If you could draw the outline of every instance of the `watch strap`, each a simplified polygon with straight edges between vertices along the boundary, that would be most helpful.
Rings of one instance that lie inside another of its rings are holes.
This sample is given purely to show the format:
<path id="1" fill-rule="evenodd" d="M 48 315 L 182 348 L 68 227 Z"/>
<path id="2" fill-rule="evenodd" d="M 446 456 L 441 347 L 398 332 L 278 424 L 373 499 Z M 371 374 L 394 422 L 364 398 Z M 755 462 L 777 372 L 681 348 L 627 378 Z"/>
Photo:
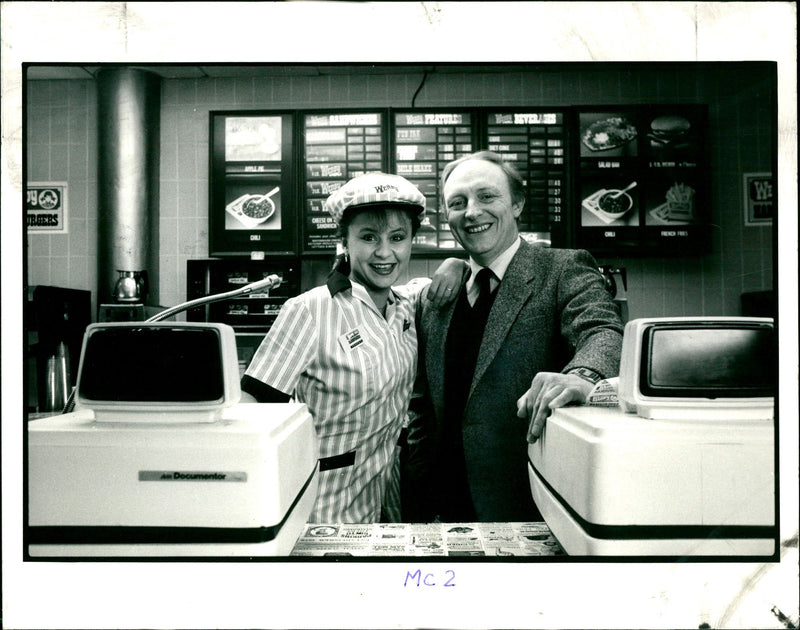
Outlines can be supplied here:
<path id="1" fill-rule="evenodd" d="M 575 374 L 580 377 L 592 383 L 593 384 L 597 384 L 603 378 L 600 374 L 593 370 L 589 368 L 583 367 L 579 367 L 571 369 L 566 373 L 571 374 Z"/>

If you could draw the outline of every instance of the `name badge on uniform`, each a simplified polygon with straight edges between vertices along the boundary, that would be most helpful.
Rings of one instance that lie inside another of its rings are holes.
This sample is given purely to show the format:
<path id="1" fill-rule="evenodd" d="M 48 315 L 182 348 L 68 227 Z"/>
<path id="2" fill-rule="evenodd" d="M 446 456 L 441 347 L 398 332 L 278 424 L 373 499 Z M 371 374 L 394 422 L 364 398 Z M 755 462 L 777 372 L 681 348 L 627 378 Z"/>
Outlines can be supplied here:
<path id="1" fill-rule="evenodd" d="M 351 350 L 364 343 L 363 337 L 357 328 L 339 336 L 339 342 L 343 349 L 347 351 Z"/>

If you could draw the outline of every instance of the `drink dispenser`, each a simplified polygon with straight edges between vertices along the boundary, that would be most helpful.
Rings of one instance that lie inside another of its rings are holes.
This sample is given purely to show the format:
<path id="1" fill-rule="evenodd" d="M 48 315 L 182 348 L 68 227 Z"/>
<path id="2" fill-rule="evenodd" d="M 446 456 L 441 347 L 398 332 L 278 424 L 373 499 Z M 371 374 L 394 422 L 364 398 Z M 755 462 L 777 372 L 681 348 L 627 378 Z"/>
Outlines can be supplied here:
<path id="1" fill-rule="evenodd" d="M 70 288 L 39 285 L 32 292 L 29 345 L 31 368 L 36 374 L 30 378 L 31 387 L 35 387 L 31 408 L 46 412 L 61 411 L 76 381 L 84 332 L 91 321 L 91 292 Z"/>
<path id="2" fill-rule="evenodd" d="M 59 342 L 55 354 L 47 358 L 45 377 L 45 385 L 44 412 L 63 410 L 67 402 L 70 393 L 72 380 L 70 373 L 68 348 L 64 342 Z"/>

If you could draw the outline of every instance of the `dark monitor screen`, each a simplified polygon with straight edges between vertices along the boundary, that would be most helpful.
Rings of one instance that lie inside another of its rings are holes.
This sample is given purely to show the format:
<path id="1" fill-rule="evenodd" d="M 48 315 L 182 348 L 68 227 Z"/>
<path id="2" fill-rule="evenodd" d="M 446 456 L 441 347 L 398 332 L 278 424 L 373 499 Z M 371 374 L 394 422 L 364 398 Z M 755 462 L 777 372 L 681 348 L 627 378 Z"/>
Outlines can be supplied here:
<path id="1" fill-rule="evenodd" d="M 216 403 L 225 398 L 220 334 L 213 328 L 196 329 L 175 327 L 110 327 L 93 331 L 86 342 L 80 379 L 80 396 L 87 400 L 124 402 L 128 403 L 161 402 Z"/>
<path id="2" fill-rule="evenodd" d="M 757 324 L 701 323 L 697 324 L 656 324 L 644 330 L 640 382 L 641 393 L 648 396 L 665 397 L 741 398 L 774 396 L 776 388 L 776 350 L 773 326 Z"/>

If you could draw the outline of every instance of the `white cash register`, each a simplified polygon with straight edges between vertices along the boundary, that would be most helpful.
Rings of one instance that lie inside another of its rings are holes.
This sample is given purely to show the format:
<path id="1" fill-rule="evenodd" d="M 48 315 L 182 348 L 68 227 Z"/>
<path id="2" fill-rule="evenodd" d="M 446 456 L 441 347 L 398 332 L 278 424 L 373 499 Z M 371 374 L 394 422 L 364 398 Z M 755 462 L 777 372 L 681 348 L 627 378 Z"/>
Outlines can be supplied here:
<path id="1" fill-rule="evenodd" d="M 777 382 L 777 351 L 773 321 L 765 318 L 721 317 L 643 318 L 626 323 L 618 384 L 619 405 L 567 407 L 553 411 L 538 442 L 529 445 L 528 471 L 533 497 L 552 532 L 568 555 L 605 556 L 738 557 L 771 556 L 777 552 L 774 396 Z"/>
<path id="2" fill-rule="evenodd" d="M 28 422 L 28 551 L 31 557 L 262 556 L 288 555 L 302 531 L 316 498 L 318 446 L 311 417 L 304 404 L 240 403 L 239 370 L 233 329 L 223 324 L 195 323 L 131 323 L 90 324 L 84 337 L 73 412 Z"/>

